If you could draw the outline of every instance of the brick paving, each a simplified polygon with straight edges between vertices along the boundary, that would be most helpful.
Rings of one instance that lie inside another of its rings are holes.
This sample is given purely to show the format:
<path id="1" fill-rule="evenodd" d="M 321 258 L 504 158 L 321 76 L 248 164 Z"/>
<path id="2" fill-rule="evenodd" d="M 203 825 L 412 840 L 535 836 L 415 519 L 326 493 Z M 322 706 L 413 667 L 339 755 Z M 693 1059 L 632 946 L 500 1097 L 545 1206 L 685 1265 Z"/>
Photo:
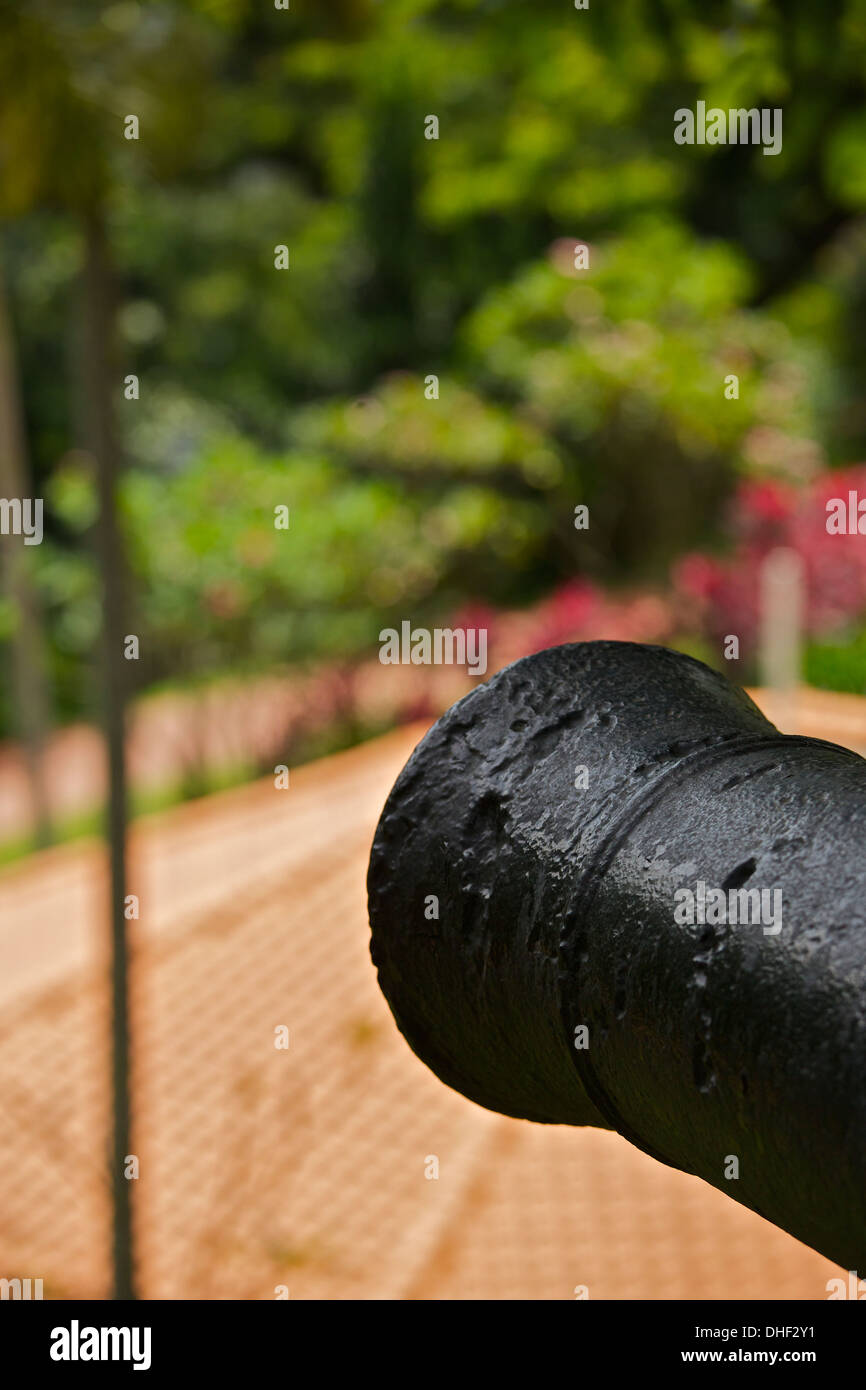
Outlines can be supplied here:
<path id="1" fill-rule="evenodd" d="M 663 1167 L 610 1132 L 536 1126 L 487 1113 L 446 1088 L 412 1055 L 395 1028 L 369 962 L 364 881 L 369 844 L 384 798 L 424 726 L 417 725 L 296 771 L 284 793 L 267 780 L 139 821 L 131 835 L 131 889 L 141 896 L 141 918 L 131 925 L 134 960 L 134 1149 L 141 1163 L 134 1193 L 142 1297 L 271 1299 L 282 1284 L 294 1299 L 573 1299 L 580 1285 L 594 1298 L 822 1299 L 835 1266 L 699 1180 Z M 102 852 L 87 842 L 34 856 L 0 874 L 0 1044 L 0 1276 L 43 1277 L 46 1297 L 104 1297 L 108 1292 L 107 1081 Z M 866 700 L 803 691 L 785 726 L 866 750 Z M 289 1028 L 288 1050 L 274 1047 L 279 1027 Z M 432 1154 L 439 1160 L 439 1180 L 424 1178 Z"/>

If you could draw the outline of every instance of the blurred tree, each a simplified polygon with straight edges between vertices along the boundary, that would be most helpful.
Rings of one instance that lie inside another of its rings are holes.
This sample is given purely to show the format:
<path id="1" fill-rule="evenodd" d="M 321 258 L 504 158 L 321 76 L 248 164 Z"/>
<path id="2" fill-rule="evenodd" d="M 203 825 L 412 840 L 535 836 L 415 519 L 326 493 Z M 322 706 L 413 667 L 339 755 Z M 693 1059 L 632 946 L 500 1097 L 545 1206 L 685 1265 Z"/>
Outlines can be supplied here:
<path id="1" fill-rule="evenodd" d="M 57 358 L 57 317 L 72 308 L 65 284 L 82 223 L 75 198 L 97 167 L 119 290 L 119 352 L 144 383 L 140 400 L 124 408 L 126 543 L 140 585 L 145 679 L 362 649 L 402 604 L 430 613 L 478 595 L 515 604 L 580 571 L 609 583 L 662 577 L 676 549 L 712 539 L 737 474 L 752 470 L 799 476 L 866 443 L 858 312 L 866 279 L 860 150 L 866 145 L 863 0 L 834 0 L 820 14 L 802 0 L 713 0 L 698 13 L 686 0 L 635 0 L 582 12 L 554 0 L 519 7 L 495 0 L 367 0 L 285 10 L 247 0 L 171 0 L 151 7 L 72 0 L 45 35 L 47 6 L 39 0 L 17 11 L 33 42 L 1 72 L 11 93 L 0 141 L 20 215 L 7 234 L 35 471 L 56 503 L 51 536 L 38 557 L 64 699 L 75 699 L 68 670 L 87 643 L 86 560 L 73 512 L 87 486 L 79 461 L 62 457 L 76 433 L 55 384 L 37 365 Z M 676 146 L 673 112 L 700 99 L 721 106 L 782 106 L 784 150 L 772 159 L 754 147 Z M 291 545 L 270 536 L 272 495 L 294 506 Z M 591 249 L 591 266 L 575 275 L 563 258 L 578 239 Z M 232 466 L 242 473 L 231 512 L 207 477 L 227 487 Z M 382 552 L 345 524 L 355 514 L 377 530 Z M 52 197 L 30 198 L 43 168 L 56 170 Z M 291 245 L 292 271 L 274 272 L 273 246 Z M 121 140 L 123 116 L 140 115 L 140 141 Z M 590 505 L 590 531 L 574 532 L 575 504 Z M 729 373 L 741 379 L 738 402 L 722 394 Z M 439 119 L 439 139 L 424 139 L 429 114 Z M 439 377 L 439 400 L 424 395 L 429 374 Z"/>
<path id="2" fill-rule="evenodd" d="M 42 206 L 58 207 L 78 221 L 83 241 L 81 379 L 83 437 L 95 469 L 99 507 L 96 541 L 102 588 L 102 709 L 110 770 L 106 833 L 110 860 L 110 911 L 112 936 L 113 1070 L 114 1117 L 111 1177 L 114 1202 L 114 1266 L 116 1299 L 134 1298 L 130 1187 L 124 1171 L 130 1148 L 129 1047 L 126 923 L 126 824 L 125 709 L 128 678 L 123 643 L 127 632 L 125 556 L 118 525 L 116 496 L 122 455 L 114 421 L 114 395 L 118 385 L 115 339 L 114 275 L 107 224 L 116 153 L 131 114 L 138 128 L 152 114 L 148 145 L 151 157 L 171 168 L 176 162 L 179 103 L 187 116 L 190 104 L 175 84 L 181 73 L 203 78 L 193 90 L 203 100 L 206 76 L 196 23 L 166 7 L 155 10 L 150 24 L 133 26 L 129 44 L 118 44 L 114 26 L 126 27 L 130 11 L 85 1 L 59 16 L 55 8 L 35 0 L 27 8 L 7 7 L 0 13 L 0 140 L 3 148 L 5 197 L 9 210 L 23 212 Z"/>
<path id="3" fill-rule="evenodd" d="M 31 796 L 35 841 L 40 848 L 51 842 L 51 824 L 44 763 L 45 741 L 51 726 L 50 704 L 45 665 L 45 635 L 42 610 L 33 577 L 33 567 L 23 539 L 5 539 L 0 545 L 0 578 L 4 597 L 11 606 L 12 635 L 10 640 L 12 675 L 13 726 L 25 753 Z M 5 499 L 35 499 L 27 452 L 16 350 L 6 293 L 5 279 L 0 262 L 0 493 Z"/>
<path id="4" fill-rule="evenodd" d="M 130 1187 L 123 1173 L 130 1148 L 129 1045 L 126 930 L 124 911 L 126 892 L 125 842 L 127 813 L 124 742 L 123 565 L 117 534 L 115 496 L 119 454 L 111 423 L 113 384 L 109 363 L 113 329 L 110 298 L 110 267 L 104 228 L 104 206 L 108 181 L 104 134 L 92 91 L 78 92 L 77 81 L 87 86 L 91 36 L 89 28 L 60 36 L 48 10 L 36 5 L 26 14 L 6 14 L 0 40 L 8 82 L 0 86 L 0 135 L 3 139 L 10 201 L 26 206 L 56 202 L 76 216 L 83 226 L 85 251 L 83 362 L 84 408 L 88 442 L 99 482 L 100 514 L 98 531 L 103 595 L 103 710 L 109 769 L 109 796 L 106 832 L 110 863 L 110 911 L 112 954 L 112 991 L 113 1149 L 110 1170 L 114 1207 L 113 1229 L 115 1298 L 134 1298 Z M 31 164 L 26 157 L 31 148 L 37 152 Z"/>

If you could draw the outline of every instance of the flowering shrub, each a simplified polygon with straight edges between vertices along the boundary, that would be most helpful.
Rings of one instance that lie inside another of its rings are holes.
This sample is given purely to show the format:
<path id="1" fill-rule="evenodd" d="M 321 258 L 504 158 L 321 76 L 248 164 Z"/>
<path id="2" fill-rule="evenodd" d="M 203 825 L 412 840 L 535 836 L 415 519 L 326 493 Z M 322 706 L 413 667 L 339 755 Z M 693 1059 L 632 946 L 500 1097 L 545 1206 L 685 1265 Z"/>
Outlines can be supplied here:
<path id="1" fill-rule="evenodd" d="M 532 608 L 506 614 L 480 608 L 460 617 L 462 625 L 487 624 L 493 669 L 530 652 L 569 641 L 604 639 L 669 643 L 721 654 L 725 636 L 737 633 L 746 662 L 755 656 L 760 620 L 761 569 L 768 554 L 779 546 L 793 549 L 802 559 L 805 595 L 806 678 L 821 685 L 848 690 L 866 690 L 866 535 L 833 534 L 827 530 L 828 504 L 838 497 L 847 505 L 850 491 L 866 500 L 866 464 L 821 474 L 802 487 L 787 482 L 749 479 L 742 482 L 731 504 L 728 522 L 730 545 L 727 553 L 688 552 L 672 568 L 669 592 L 611 595 L 582 577 L 565 582 Z"/>
<path id="2" fill-rule="evenodd" d="M 676 563 L 666 593 L 632 591 L 613 594 L 584 577 L 573 577 L 530 606 L 516 610 L 500 609 L 480 600 L 460 608 L 444 622 L 450 629 L 486 629 L 488 662 L 483 679 L 523 655 L 566 642 L 604 639 L 666 644 L 684 648 L 722 666 L 723 638 L 736 632 L 748 667 L 758 634 L 761 567 L 768 552 L 782 545 L 793 549 L 802 557 L 806 591 L 807 646 L 804 675 L 811 683 L 849 691 L 866 691 L 866 536 L 827 533 L 827 503 L 835 497 L 847 501 L 850 490 L 866 497 L 866 464 L 819 476 L 803 487 L 772 481 L 744 480 L 734 497 L 729 516 L 730 547 L 726 554 L 688 553 Z M 264 745 L 247 750 L 263 767 L 296 748 L 321 752 L 401 722 L 434 719 L 476 683 L 465 669 L 452 666 L 385 666 L 371 653 L 339 664 L 325 657 L 313 672 L 286 674 L 286 689 L 267 718 L 262 712 L 245 723 L 264 734 Z M 742 666 L 733 679 L 744 679 Z"/>
<path id="3" fill-rule="evenodd" d="M 761 567 L 768 553 L 778 546 L 790 547 L 802 558 L 804 574 L 806 634 L 820 639 L 860 624 L 866 615 L 866 536 L 828 533 L 827 504 L 833 497 L 847 499 L 850 490 L 866 498 L 866 464 L 820 475 L 804 488 L 769 481 L 745 481 L 738 490 L 729 519 L 734 548 L 723 558 L 699 553 L 686 554 L 672 569 L 673 603 L 683 625 L 718 643 L 729 632 L 738 633 L 744 646 L 754 645 L 758 633 Z"/>

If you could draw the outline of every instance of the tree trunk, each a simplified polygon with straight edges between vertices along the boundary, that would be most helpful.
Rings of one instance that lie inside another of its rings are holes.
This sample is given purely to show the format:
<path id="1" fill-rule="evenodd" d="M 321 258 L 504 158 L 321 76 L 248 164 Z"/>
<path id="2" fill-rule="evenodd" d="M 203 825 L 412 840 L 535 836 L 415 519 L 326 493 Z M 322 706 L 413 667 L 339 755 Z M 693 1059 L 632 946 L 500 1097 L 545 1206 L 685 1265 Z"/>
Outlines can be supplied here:
<path id="1" fill-rule="evenodd" d="M 5 537 L 0 545 L 0 583 L 15 612 L 15 628 L 11 641 L 12 712 L 14 728 L 24 751 L 31 796 L 32 824 L 36 843 L 40 848 L 50 843 L 52 836 L 43 753 L 50 724 L 50 704 L 46 682 L 45 641 L 41 609 L 30 573 L 30 559 L 21 537 Z M 7 303 L 4 275 L 0 266 L 0 496 L 23 499 L 34 496 L 27 452 L 14 333 Z"/>
<path id="2" fill-rule="evenodd" d="M 103 596 L 102 713 L 108 757 L 109 787 L 106 826 L 110 865 L 110 903 L 112 963 L 113 1152 L 112 1157 L 114 1298 L 135 1298 L 132 1232 L 131 1181 L 124 1174 L 130 1147 L 130 1051 L 127 947 L 125 910 L 127 801 L 125 759 L 126 663 L 123 650 L 125 631 L 125 566 L 117 512 L 117 483 L 122 459 L 113 419 L 112 396 L 117 379 L 113 349 L 114 327 L 113 278 L 103 210 L 97 207 L 84 220 L 85 245 L 82 370 L 87 446 L 95 461 L 99 502 L 96 538 Z"/>

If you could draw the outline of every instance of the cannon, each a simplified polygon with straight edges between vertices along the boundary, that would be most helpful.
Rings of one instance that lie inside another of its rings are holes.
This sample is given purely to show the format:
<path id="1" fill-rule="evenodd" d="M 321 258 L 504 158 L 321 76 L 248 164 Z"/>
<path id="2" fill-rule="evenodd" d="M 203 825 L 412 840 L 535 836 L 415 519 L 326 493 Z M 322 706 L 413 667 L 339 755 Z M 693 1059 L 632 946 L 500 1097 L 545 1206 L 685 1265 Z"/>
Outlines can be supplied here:
<path id="1" fill-rule="evenodd" d="M 700 662 L 664 648 L 615 641 L 558 646 L 518 660 L 454 704 L 425 735 L 396 781 L 375 831 L 368 872 L 371 951 L 381 987 L 407 1043 L 443 1082 L 482 1106 L 526 1121 L 611 1128 L 657 1160 L 705 1180 L 849 1270 L 866 1267 L 866 760 L 825 740 L 780 734 L 745 693 Z"/>

